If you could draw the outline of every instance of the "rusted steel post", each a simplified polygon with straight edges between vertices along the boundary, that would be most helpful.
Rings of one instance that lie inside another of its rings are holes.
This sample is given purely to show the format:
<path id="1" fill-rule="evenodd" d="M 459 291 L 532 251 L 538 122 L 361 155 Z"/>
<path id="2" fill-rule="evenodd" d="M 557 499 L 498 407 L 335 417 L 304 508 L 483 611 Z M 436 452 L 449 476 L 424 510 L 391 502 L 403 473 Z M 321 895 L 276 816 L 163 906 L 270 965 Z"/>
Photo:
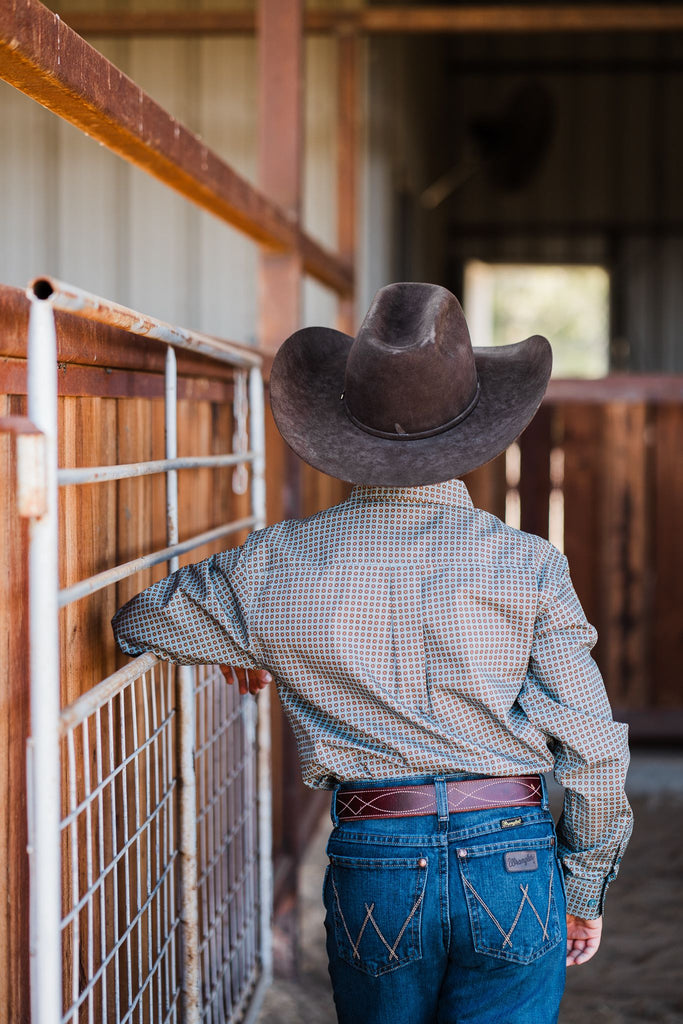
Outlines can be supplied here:
<path id="1" fill-rule="evenodd" d="M 338 136 L 337 188 L 338 227 L 337 249 L 350 266 L 354 267 L 356 247 L 357 145 L 357 93 L 359 40 L 355 34 L 347 32 L 338 36 L 337 104 Z M 355 332 L 354 315 L 354 293 L 340 296 L 338 315 L 338 328 L 351 335 Z"/>
<path id="2" fill-rule="evenodd" d="M 260 184 L 264 191 L 295 221 L 300 217 L 303 146 L 303 0 L 260 0 L 258 11 L 259 41 L 259 87 L 260 97 L 259 150 Z M 300 319 L 302 262 L 300 254 L 295 251 L 284 253 L 262 253 L 260 264 L 260 343 L 264 350 L 274 352 L 285 336 L 298 328 Z"/>
<path id="3" fill-rule="evenodd" d="M 259 152 L 261 187 L 294 219 L 300 216 L 303 142 L 303 0 L 260 0 L 258 8 L 259 87 L 260 95 Z M 262 253 L 259 270 L 259 344 L 264 351 L 274 352 L 285 338 L 300 326 L 302 261 L 299 252 L 280 255 Z M 300 798 L 298 759 L 293 738 L 289 730 L 283 730 L 281 755 L 274 767 L 274 774 L 283 780 L 278 796 L 287 807 L 287 815 L 281 805 L 277 817 L 283 823 L 278 845 L 283 849 L 296 849 Z M 301 468 L 299 460 L 288 449 L 283 448 L 287 486 L 283 504 L 284 517 L 295 517 L 301 514 Z M 290 974 L 296 960 L 296 941 L 283 946 L 284 957 L 278 968 Z M 294 896 L 295 880 L 289 877 L 290 896 Z M 283 714 L 278 706 L 273 712 L 277 719 Z"/>

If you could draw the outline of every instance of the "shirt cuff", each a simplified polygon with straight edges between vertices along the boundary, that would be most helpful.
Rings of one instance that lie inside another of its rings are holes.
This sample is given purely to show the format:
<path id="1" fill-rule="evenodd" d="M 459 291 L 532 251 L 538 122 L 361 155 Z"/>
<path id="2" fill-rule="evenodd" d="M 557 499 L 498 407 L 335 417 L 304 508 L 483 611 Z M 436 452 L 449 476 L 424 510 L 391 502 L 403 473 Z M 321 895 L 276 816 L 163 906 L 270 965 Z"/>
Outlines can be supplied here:
<path id="1" fill-rule="evenodd" d="M 567 913 L 588 920 L 592 920 L 601 917 L 603 913 L 605 896 L 608 884 L 606 880 L 596 881 L 579 877 L 566 875 L 565 884 L 567 903 Z"/>

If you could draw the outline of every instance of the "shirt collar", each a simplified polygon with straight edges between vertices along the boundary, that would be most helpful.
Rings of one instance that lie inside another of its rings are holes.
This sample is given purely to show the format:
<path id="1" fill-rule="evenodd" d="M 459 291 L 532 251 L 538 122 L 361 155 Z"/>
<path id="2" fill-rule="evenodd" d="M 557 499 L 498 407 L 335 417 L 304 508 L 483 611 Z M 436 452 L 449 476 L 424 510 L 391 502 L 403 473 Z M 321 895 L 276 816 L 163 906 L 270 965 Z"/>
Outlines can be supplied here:
<path id="1" fill-rule="evenodd" d="M 466 486 L 462 480 L 454 479 L 436 484 L 412 487 L 379 487 L 364 485 L 358 485 L 353 488 L 349 500 L 417 502 L 447 505 L 464 507 L 470 509 L 474 507 Z"/>

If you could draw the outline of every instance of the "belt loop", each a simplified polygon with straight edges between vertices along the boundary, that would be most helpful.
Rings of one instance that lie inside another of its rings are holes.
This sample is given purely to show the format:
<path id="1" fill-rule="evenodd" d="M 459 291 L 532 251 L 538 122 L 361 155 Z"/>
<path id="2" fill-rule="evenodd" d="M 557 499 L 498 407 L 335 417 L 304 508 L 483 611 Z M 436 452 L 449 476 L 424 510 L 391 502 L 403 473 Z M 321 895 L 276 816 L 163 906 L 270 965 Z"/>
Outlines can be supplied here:
<path id="1" fill-rule="evenodd" d="M 448 827 L 449 817 L 448 796 L 447 785 L 444 777 L 436 777 L 434 781 L 436 800 L 437 815 L 441 830 Z"/>
<path id="2" fill-rule="evenodd" d="M 334 829 L 339 826 L 339 821 L 337 813 L 337 794 L 340 788 L 340 784 L 337 784 L 334 788 L 331 799 L 330 814 Z"/>
<path id="3" fill-rule="evenodd" d="M 545 811 L 549 810 L 549 798 L 548 793 L 547 782 L 545 776 L 541 774 L 539 776 L 541 784 L 541 790 L 542 800 L 541 809 Z"/>

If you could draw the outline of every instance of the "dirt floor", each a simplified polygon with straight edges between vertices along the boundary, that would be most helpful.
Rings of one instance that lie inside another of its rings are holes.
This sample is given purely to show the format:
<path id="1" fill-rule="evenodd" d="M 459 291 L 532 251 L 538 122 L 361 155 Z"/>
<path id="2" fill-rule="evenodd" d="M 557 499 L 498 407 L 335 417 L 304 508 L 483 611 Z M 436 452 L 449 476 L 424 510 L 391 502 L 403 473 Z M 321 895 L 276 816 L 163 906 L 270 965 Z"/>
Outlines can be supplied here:
<path id="1" fill-rule="evenodd" d="M 683 1024 L 683 752 L 634 752 L 627 788 L 635 813 L 634 833 L 618 879 L 610 889 L 605 918 L 605 931 L 601 949 L 593 962 L 570 970 L 559 1024 Z M 336 1024 L 326 965 L 323 919 L 320 892 L 325 859 L 324 849 L 329 829 L 325 821 L 309 851 L 301 872 L 301 970 L 297 981 L 276 980 L 267 995 L 257 1024 Z"/>

